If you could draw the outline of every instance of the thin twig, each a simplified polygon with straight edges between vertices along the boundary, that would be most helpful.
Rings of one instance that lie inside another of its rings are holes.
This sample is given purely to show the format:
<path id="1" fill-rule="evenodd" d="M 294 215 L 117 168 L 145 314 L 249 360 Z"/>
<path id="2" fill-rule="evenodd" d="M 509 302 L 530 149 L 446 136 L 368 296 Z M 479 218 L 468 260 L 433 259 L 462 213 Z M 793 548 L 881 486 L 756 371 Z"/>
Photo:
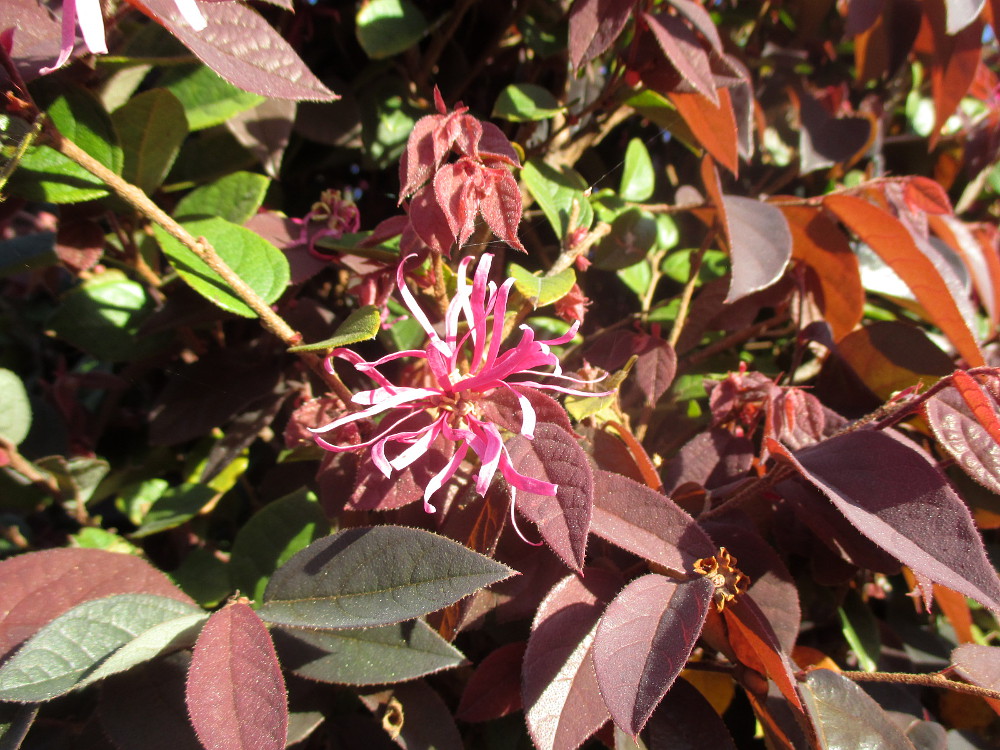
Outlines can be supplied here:
<path id="1" fill-rule="evenodd" d="M 668 342 L 672 348 L 676 347 L 683 329 L 700 272 L 705 253 L 717 234 L 717 229 L 713 226 L 706 234 L 696 254 L 692 259 L 688 280 L 681 296 L 679 309 L 670 334 L 668 338 Z"/>
<path id="2" fill-rule="evenodd" d="M 4 437 L 0 435 L 0 447 L 7 455 L 10 468 L 17 472 L 43 491 L 49 494 L 58 501 L 62 501 L 65 497 L 56 480 L 52 475 L 40 471 L 28 460 L 19 453 L 16 445 Z"/>
<path id="3" fill-rule="evenodd" d="M 841 675 L 855 682 L 881 682 L 948 689 L 959 693 L 1000 700 L 1000 691 L 984 688 L 974 685 L 949 679 L 940 673 L 922 674 L 852 671 L 843 671 Z"/>

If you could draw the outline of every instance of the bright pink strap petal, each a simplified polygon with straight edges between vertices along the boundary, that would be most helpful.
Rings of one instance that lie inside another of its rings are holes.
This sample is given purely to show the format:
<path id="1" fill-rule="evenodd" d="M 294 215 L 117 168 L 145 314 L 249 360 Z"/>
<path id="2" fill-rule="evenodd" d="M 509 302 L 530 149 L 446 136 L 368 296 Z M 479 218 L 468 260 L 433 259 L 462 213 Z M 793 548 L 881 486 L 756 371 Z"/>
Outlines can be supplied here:
<path id="1" fill-rule="evenodd" d="M 468 452 L 468 445 L 463 442 L 457 449 L 451 459 L 441 471 L 431 478 L 426 487 L 423 498 L 425 512 L 432 513 L 436 512 L 435 506 L 430 503 L 429 498 L 435 493 L 448 481 L 453 477 L 462 461 Z"/>

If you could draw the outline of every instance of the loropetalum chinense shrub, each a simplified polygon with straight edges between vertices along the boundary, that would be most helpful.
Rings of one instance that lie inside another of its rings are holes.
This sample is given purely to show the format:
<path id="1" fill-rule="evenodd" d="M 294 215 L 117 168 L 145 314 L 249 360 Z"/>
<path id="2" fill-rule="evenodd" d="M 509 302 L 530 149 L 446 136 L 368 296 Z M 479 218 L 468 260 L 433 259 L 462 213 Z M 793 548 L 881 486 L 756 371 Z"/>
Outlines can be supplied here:
<path id="1" fill-rule="evenodd" d="M 464 1 L 6 0 L 0 6 L 0 190 L 0 746 L 13 747 L 272 749 L 383 746 L 455 748 L 990 748 L 1000 742 L 1000 584 L 995 565 L 1000 514 L 1000 95 L 996 0 L 781 1 L 575 0 Z"/>

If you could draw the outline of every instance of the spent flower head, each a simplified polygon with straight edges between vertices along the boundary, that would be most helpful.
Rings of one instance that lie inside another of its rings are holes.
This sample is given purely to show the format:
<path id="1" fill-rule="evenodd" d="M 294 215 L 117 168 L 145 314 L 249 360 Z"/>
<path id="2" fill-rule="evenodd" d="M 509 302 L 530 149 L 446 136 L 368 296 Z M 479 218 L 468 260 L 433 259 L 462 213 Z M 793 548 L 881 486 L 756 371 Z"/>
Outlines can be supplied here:
<path id="1" fill-rule="evenodd" d="M 408 467 L 424 456 L 440 436 L 456 445 L 448 463 L 427 482 L 422 495 L 426 512 L 436 512 L 430 498 L 453 477 L 470 451 L 480 460 L 474 486 L 479 494 L 485 493 L 497 472 L 516 490 L 551 496 L 556 494 L 558 485 L 519 473 L 513 465 L 499 428 L 486 414 L 485 404 L 497 389 L 505 389 L 517 399 L 521 410 L 520 434 L 532 440 L 538 416 L 524 389 L 545 390 L 589 396 L 608 395 L 582 391 L 570 386 L 590 383 L 563 375 L 557 357 L 549 348 L 572 340 L 580 323 L 574 323 L 564 335 L 548 340 L 538 340 L 530 327 L 522 324 L 520 339 L 501 353 L 505 313 L 513 278 L 498 286 L 487 279 L 494 256 L 485 253 L 477 264 L 471 285 L 465 275 L 474 258 L 464 257 L 458 267 L 456 292 L 447 307 L 441 336 L 405 284 L 404 267 L 413 256 L 403 259 L 397 270 L 397 288 L 413 318 L 425 329 L 429 340 L 425 349 L 400 351 L 370 362 L 348 349 L 335 349 L 326 363 L 331 370 L 335 357 L 346 360 L 377 383 L 379 387 L 354 394 L 352 401 L 363 408 L 313 430 L 318 445 L 333 452 L 369 448 L 372 463 L 388 477 Z M 423 359 L 432 376 L 420 387 L 393 384 L 379 369 L 384 364 L 403 358 Z M 385 418 L 373 437 L 356 445 L 334 445 L 322 436 L 349 423 L 385 414 Z M 570 385 L 541 382 L 539 378 L 564 382 Z"/>

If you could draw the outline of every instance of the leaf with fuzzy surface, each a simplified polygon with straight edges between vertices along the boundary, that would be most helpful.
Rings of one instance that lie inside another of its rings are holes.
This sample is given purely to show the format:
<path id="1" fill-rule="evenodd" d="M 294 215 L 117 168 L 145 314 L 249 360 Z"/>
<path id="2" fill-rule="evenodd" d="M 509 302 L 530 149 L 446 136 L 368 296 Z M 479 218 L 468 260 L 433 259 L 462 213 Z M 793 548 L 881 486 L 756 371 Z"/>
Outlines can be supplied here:
<path id="1" fill-rule="evenodd" d="M 574 750 L 610 718 L 599 690 L 592 662 L 592 646 L 601 613 L 620 587 L 621 581 L 617 575 L 598 569 L 587 569 L 582 579 L 572 574 L 555 585 L 538 608 L 525 654 L 522 671 L 522 697 L 529 734 L 539 750 Z"/>
<path id="2" fill-rule="evenodd" d="M 284 680 L 269 632 L 262 621 L 247 604 L 236 602 L 214 613 L 206 624 L 195 646 L 187 681 L 186 700 L 191 721 L 206 750 L 283 750 L 287 739 L 288 713 Z"/>
<path id="3" fill-rule="evenodd" d="M 648 574 L 632 582 L 608 605 L 596 633 L 593 646 L 593 663 L 601 693 L 616 725 L 632 736 L 638 734 L 685 664 L 699 636 L 711 602 L 714 588 L 708 578 L 700 577 L 688 582 L 678 582 L 657 574 Z"/>
<path id="4" fill-rule="evenodd" d="M 259 613 L 269 622 L 302 627 L 338 628 L 383 625 L 417 617 L 448 605 L 510 575 L 511 570 L 448 539 L 422 530 L 393 526 L 348 529 L 319 540 L 294 556 L 270 578 Z"/>
<path id="5" fill-rule="evenodd" d="M 996 405 L 973 378 L 963 373 L 957 373 L 953 388 L 948 388 L 930 398 L 925 405 L 927 419 L 938 441 L 968 475 L 994 493 L 1000 493 L 1000 423 L 997 418 Z"/>
<path id="6" fill-rule="evenodd" d="M 776 455 L 791 463 L 807 480 L 821 491 L 857 530 L 919 574 L 972 598 L 994 611 L 1000 611 L 1000 581 L 988 558 L 967 506 L 928 457 L 903 438 L 888 433 L 861 430 L 841 435 L 792 454 L 775 441 L 767 439 L 768 448 Z"/>
<path id="7" fill-rule="evenodd" d="M 622 32 L 629 18 L 635 4 L 634 0 L 576 0 L 569 13 L 569 45 L 570 57 L 573 67 L 578 69 L 585 63 L 604 53 Z"/>
<path id="8" fill-rule="evenodd" d="M 484 658 L 466 684 L 455 716 L 463 721 L 475 722 L 496 719 L 520 709 L 522 705 L 520 690 L 522 665 L 527 645 L 524 641 L 502 645 Z"/>
<path id="9" fill-rule="evenodd" d="M 561 428 L 550 423 L 541 423 L 536 426 L 534 440 L 529 440 L 521 435 L 515 435 L 508 441 L 507 446 L 513 466 L 519 473 L 556 484 L 558 488 L 555 497 L 540 495 L 523 490 L 517 492 L 515 506 L 526 517 L 538 526 L 539 531 L 550 548 L 568 565 L 577 570 L 582 567 L 586 550 L 587 536 L 590 530 L 594 491 L 593 476 L 587 456 L 574 439 Z"/>

